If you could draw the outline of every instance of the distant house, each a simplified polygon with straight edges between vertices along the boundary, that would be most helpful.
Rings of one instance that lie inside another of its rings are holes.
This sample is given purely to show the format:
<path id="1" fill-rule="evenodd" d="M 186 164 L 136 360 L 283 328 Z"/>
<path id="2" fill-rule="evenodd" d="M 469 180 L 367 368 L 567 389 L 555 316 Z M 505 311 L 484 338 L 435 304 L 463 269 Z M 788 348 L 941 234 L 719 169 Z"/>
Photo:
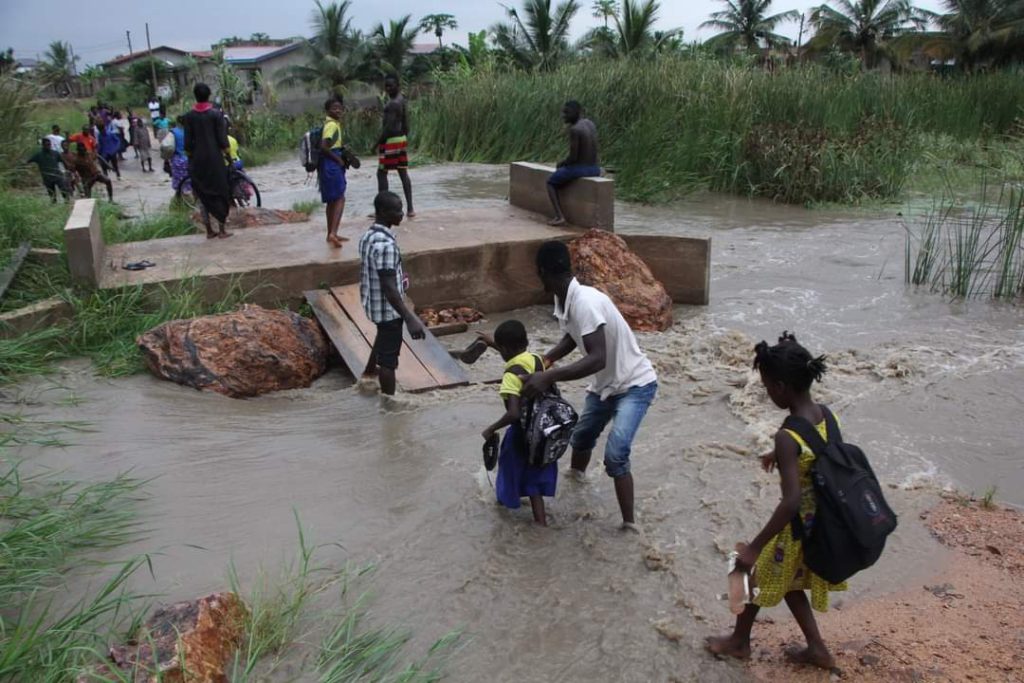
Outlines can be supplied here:
<path id="1" fill-rule="evenodd" d="M 32 58 L 16 58 L 15 61 L 13 70 L 15 74 L 23 75 L 30 74 L 38 68 L 40 64 L 39 60 Z"/>
<path id="2" fill-rule="evenodd" d="M 190 52 L 165 45 L 154 48 L 151 52 L 147 50 L 137 51 L 127 55 L 120 55 L 99 65 L 105 70 L 112 71 L 126 68 L 138 61 L 147 60 L 150 56 L 165 63 L 172 69 L 185 65 Z"/>
<path id="3" fill-rule="evenodd" d="M 438 45 L 431 43 L 415 43 L 409 53 L 414 56 L 421 55 L 425 56 L 432 54 L 438 50 Z"/>

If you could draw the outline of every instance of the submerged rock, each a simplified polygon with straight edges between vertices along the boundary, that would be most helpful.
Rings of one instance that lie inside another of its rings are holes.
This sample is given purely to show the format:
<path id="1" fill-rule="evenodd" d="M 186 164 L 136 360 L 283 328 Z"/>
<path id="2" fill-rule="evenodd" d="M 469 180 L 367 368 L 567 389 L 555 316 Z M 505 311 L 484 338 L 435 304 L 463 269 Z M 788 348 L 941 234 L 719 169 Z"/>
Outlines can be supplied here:
<path id="1" fill-rule="evenodd" d="M 278 390 L 306 387 L 326 371 L 329 347 L 318 323 L 287 310 L 270 310 L 254 305 L 246 305 L 233 313 L 167 322 L 141 335 L 137 340 L 148 368 L 156 376 L 199 389 L 207 389 L 236 398 L 251 397 Z"/>
<path id="2" fill-rule="evenodd" d="M 248 610 L 236 594 L 228 592 L 210 595 L 196 600 L 177 603 L 157 610 L 128 644 L 111 646 L 109 653 L 110 662 L 78 678 L 78 683 L 99 680 L 130 681 L 136 683 L 224 683 L 229 680 L 226 670 L 243 639 Z"/>
<path id="3" fill-rule="evenodd" d="M 649 268 L 639 256 L 632 252 L 622 239 L 613 233 L 592 228 L 569 244 L 575 274 L 581 283 L 597 288 L 612 299 L 632 329 L 639 331 L 663 331 L 672 326 L 672 301 L 664 286 L 653 275 Z"/>

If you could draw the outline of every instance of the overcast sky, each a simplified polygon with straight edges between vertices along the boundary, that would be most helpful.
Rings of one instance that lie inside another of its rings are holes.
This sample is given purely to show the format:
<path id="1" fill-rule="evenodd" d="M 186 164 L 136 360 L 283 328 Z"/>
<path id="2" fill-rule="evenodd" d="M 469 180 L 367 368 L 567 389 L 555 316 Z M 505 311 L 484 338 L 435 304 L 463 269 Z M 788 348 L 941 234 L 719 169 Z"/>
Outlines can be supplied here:
<path id="1" fill-rule="evenodd" d="M 309 34 L 309 16 L 314 2 L 269 0 L 178 0 L 96 3 L 68 0 L 0 0 L 0 49 L 13 47 L 17 57 L 35 57 L 42 54 L 53 39 L 70 42 L 76 54 L 80 56 L 79 67 L 101 62 L 128 51 L 125 30 L 130 31 L 134 51 L 145 49 L 145 23 L 149 22 L 153 47 L 166 44 L 188 50 L 205 49 L 221 38 L 232 35 L 247 37 L 256 31 L 279 37 Z M 411 13 L 415 21 L 429 13 L 448 13 L 455 16 L 460 28 L 444 40 L 465 44 L 467 32 L 485 29 L 504 18 L 502 6 L 493 0 L 353 0 L 354 25 L 367 30 L 378 22 Z M 697 29 L 711 12 L 722 7 L 716 0 L 663 0 L 658 28 L 683 27 L 686 40 L 705 39 L 713 33 Z M 573 22 L 572 31 L 576 38 L 599 22 L 591 16 L 591 0 L 581 0 L 582 8 Z M 810 3 L 799 0 L 775 0 L 773 10 L 777 12 L 793 9 L 806 11 L 820 2 Z M 941 8 L 940 0 L 917 0 L 917 6 L 937 11 Z M 782 32 L 796 37 L 798 27 L 791 23 Z M 431 42 L 432 36 L 421 36 L 418 42 Z M 518 5 L 520 0 L 509 0 L 505 4 Z"/>

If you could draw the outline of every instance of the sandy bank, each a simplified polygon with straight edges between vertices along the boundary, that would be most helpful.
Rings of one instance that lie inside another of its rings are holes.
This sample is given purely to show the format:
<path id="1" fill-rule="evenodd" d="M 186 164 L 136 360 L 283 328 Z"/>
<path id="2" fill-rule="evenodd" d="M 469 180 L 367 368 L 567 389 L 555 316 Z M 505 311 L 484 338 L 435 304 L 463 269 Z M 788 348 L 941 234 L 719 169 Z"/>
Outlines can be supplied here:
<path id="1" fill-rule="evenodd" d="M 930 578 L 897 592 L 848 606 L 837 600 L 836 607 L 818 620 L 821 628 L 837 659 L 838 673 L 800 669 L 782 661 L 784 648 L 803 642 L 797 626 L 783 607 L 769 612 L 770 621 L 755 626 L 754 660 L 749 667 L 757 681 L 836 681 L 837 675 L 847 680 L 886 683 L 902 681 L 1024 682 L 1024 524 L 1024 515 L 1017 511 L 999 507 L 987 509 L 977 502 L 946 495 L 934 508 L 920 516 L 938 541 L 952 550 Z"/>

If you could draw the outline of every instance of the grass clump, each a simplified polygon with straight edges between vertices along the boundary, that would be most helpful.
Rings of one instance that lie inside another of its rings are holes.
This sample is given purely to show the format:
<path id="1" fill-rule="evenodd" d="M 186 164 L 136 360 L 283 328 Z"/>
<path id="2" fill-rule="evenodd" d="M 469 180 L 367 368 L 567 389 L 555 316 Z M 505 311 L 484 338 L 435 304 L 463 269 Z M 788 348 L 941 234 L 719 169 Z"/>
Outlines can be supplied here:
<path id="1" fill-rule="evenodd" d="M 66 681 L 82 668 L 99 661 L 99 655 L 116 629 L 137 623 L 139 598 L 126 590 L 126 581 L 149 560 L 145 555 L 116 565 L 117 571 L 97 591 L 61 614 L 54 612 L 53 597 L 67 590 L 67 573 L 102 564 L 86 558 L 116 548 L 138 536 L 141 530 L 134 504 L 139 498 L 141 482 L 123 476 L 107 482 L 84 485 L 67 482 L 52 473 L 23 477 L 18 464 L 5 464 L 0 476 L 0 605 L 0 680 L 53 682 Z"/>
<path id="2" fill-rule="evenodd" d="M 291 210 L 300 213 L 306 214 L 307 216 L 311 214 L 322 207 L 322 203 L 315 200 L 301 200 L 293 203 Z"/>
<path id="3" fill-rule="evenodd" d="M 905 279 L 909 283 L 959 298 L 986 296 L 1009 300 L 1019 300 L 1024 294 L 1024 189 L 1004 185 L 996 199 L 990 199 L 987 185 L 983 184 L 976 202 L 966 203 L 946 197 L 922 218 L 918 226 L 906 228 L 905 256 Z"/>
<path id="4" fill-rule="evenodd" d="M 313 561 L 319 547 L 309 544 L 296 513 L 299 542 L 299 556 L 285 567 L 280 576 L 270 581 L 262 572 L 244 600 L 249 608 L 245 642 L 229 668 L 230 678 L 234 683 L 267 680 L 286 665 L 300 660 L 300 671 L 294 673 L 302 678 L 327 683 L 362 681 L 377 683 L 426 683 L 440 680 L 443 663 L 457 645 L 460 634 L 452 632 L 438 640 L 423 657 L 408 663 L 405 650 L 411 634 L 405 629 L 387 627 L 367 628 L 363 626 L 370 598 L 366 592 L 353 596 L 353 587 L 372 573 L 372 567 L 331 569 Z M 228 573 L 233 591 L 243 596 L 237 572 L 233 566 Z M 296 649 L 303 651 L 301 657 L 296 657 Z"/>

